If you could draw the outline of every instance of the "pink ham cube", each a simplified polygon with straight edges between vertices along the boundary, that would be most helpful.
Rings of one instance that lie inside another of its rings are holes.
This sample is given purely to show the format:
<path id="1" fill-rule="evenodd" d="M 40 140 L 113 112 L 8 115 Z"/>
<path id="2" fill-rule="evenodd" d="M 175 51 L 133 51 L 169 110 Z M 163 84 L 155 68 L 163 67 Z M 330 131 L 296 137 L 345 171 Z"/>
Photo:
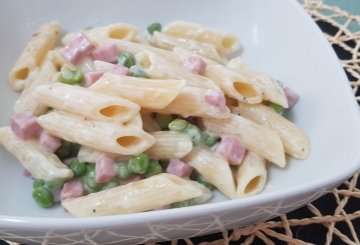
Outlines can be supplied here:
<path id="1" fill-rule="evenodd" d="M 192 71 L 198 74 L 203 75 L 205 72 L 207 63 L 206 65 L 206 62 L 204 60 L 197 56 L 189 56 L 188 58 L 184 60 L 183 65 L 183 66 L 191 71 Z"/>
<path id="2" fill-rule="evenodd" d="M 215 152 L 221 155 L 227 159 L 229 163 L 229 164 L 236 165 L 240 165 L 242 162 L 244 158 L 246 149 L 245 148 L 237 138 L 233 136 L 223 136 L 220 143 L 216 146 Z"/>
<path id="3" fill-rule="evenodd" d="M 18 113 L 11 117 L 10 124 L 10 126 L 14 134 L 18 137 L 22 139 L 26 139 L 34 136 L 38 136 L 42 130 L 41 126 L 36 122 L 37 118 L 32 112 L 28 111 L 26 111 Z"/>
<path id="4" fill-rule="evenodd" d="M 285 95 L 287 99 L 288 105 L 288 109 L 290 109 L 295 106 L 295 105 L 298 101 L 299 99 L 299 95 L 296 93 L 291 89 L 289 87 L 285 87 L 284 89 Z"/>
<path id="5" fill-rule="evenodd" d="M 95 177 L 96 183 L 106 183 L 110 181 L 114 178 L 116 174 L 115 167 L 115 160 L 109 156 L 105 154 L 101 156 L 96 160 L 95 171 Z"/>
<path id="6" fill-rule="evenodd" d="M 190 176 L 192 171 L 192 167 L 182 161 L 178 159 L 171 159 L 166 169 L 166 172 L 172 174 L 176 175 L 180 177 L 188 177 Z"/>
<path id="7" fill-rule="evenodd" d="M 120 51 L 118 47 L 114 44 L 111 45 L 98 47 L 91 53 L 94 60 L 99 60 L 111 63 L 117 61 L 117 57 Z"/>
<path id="8" fill-rule="evenodd" d="M 62 200 L 70 198 L 74 198 L 83 196 L 84 194 L 84 188 L 82 183 L 80 179 L 76 179 L 78 180 L 72 180 L 68 182 L 65 183 L 62 188 L 60 193 L 61 199 Z"/>
<path id="9" fill-rule="evenodd" d="M 41 145 L 47 149 L 52 152 L 54 152 L 59 148 L 61 144 L 61 140 L 57 137 L 51 134 L 44 130 L 42 130 L 40 134 L 40 136 L 39 141 Z"/>
<path id="10" fill-rule="evenodd" d="M 89 71 L 85 73 L 85 85 L 83 86 L 88 87 L 89 87 L 97 81 L 104 73 L 100 71 Z"/>
<path id="11" fill-rule="evenodd" d="M 220 108 L 218 109 L 224 109 L 226 104 L 226 102 L 224 94 L 222 91 L 214 89 L 208 89 L 205 93 L 204 97 L 205 101 L 211 105 L 218 107 Z"/>
<path id="12" fill-rule="evenodd" d="M 130 71 L 130 69 L 124 66 L 118 65 L 114 65 L 114 66 L 111 71 L 111 73 L 118 75 L 122 75 L 126 76 L 129 75 Z"/>
<path id="13" fill-rule="evenodd" d="M 91 43 L 91 42 L 84 33 L 80 33 L 62 49 L 61 53 L 63 57 L 71 62 L 71 63 L 76 65 L 84 56 L 88 55 L 95 49 L 95 45 Z"/>

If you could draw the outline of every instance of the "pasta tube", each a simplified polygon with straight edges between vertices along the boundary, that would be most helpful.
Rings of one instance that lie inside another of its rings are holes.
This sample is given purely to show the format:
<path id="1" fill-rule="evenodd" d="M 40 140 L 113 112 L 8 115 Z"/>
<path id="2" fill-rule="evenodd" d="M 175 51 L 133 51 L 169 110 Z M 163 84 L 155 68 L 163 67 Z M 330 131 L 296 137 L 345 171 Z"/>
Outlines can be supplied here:
<path id="1" fill-rule="evenodd" d="M 261 192 L 265 187 L 267 176 L 266 163 L 264 158 L 255 153 L 251 151 L 247 151 L 246 155 L 241 165 L 236 168 L 234 175 L 237 184 L 236 191 L 236 198 L 254 195 Z"/>
<path id="2" fill-rule="evenodd" d="M 240 42 L 236 36 L 231 34 L 225 33 L 218 30 L 213 29 L 205 27 L 201 25 L 189 22 L 179 21 L 174 21 L 165 26 L 163 32 L 168 35 L 180 38 L 192 39 L 200 42 L 214 45 L 220 54 L 224 55 L 234 53 L 240 49 Z"/>
<path id="3" fill-rule="evenodd" d="M 62 202 L 63 207 L 73 215 L 77 217 L 98 216 L 114 215 L 119 214 L 134 213 L 151 210 L 177 202 L 201 196 L 202 194 L 202 190 L 188 180 L 183 179 L 175 175 L 163 173 L 142 180 L 112 188 L 99 192 L 90 194 L 82 197 L 71 199 L 67 199 Z"/>
<path id="4" fill-rule="evenodd" d="M 79 116 L 59 111 L 54 111 L 38 117 L 37 121 L 41 126 L 52 134 L 67 141 L 74 142 L 90 147 L 97 150 L 118 154 L 127 155 L 135 155 L 140 153 L 152 146 L 155 142 L 154 137 L 145 132 L 140 128 L 124 126 L 118 123 L 106 122 L 102 122 L 86 119 Z"/>
<path id="5" fill-rule="evenodd" d="M 156 159 L 179 159 L 185 156 L 191 151 L 193 146 L 190 138 L 187 134 L 179 132 L 171 131 L 158 131 L 149 133 L 154 136 L 156 140 L 155 144 L 149 148 L 146 152 L 151 158 Z"/>
<path id="6" fill-rule="evenodd" d="M 255 152 L 269 161 L 275 164 L 280 167 L 285 167 L 286 163 L 285 155 L 282 142 L 281 142 L 280 138 L 275 131 L 259 124 L 253 122 L 241 116 L 232 114 L 229 118 L 221 120 L 222 119 L 204 118 L 201 120 L 206 130 L 213 133 L 217 135 L 232 135 L 236 136 L 243 145 L 248 149 Z"/>
<path id="7" fill-rule="evenodd" d="M 14 110 L 16 113 L 24 111 L 31 111 L 36 115 L 40 115 L 44 113 L 48 110 L 47 106 L 39 103 L 39 102 L 34 96 L 34 90 L 39 86 L 45 84 L 51 84 L 57 81 L 60 75 L 59 72 L 62 66 L 67 63 L 61 55 L 55 50 L 49 51 L 36 77 L 32 82 L 27 84 L 16 102 L 14 106 Z"/>
<path id="8" fill-rule="evenodd" d="M 43 85 L 37 88 L 34 93 L 35 98 L 41 103 L 49 107 L 50 107 L 66 111 L 84 117 L 96 120 L 103 121 L 126 122 L 135 117 L 140 112 L 140 107 L 136 104 L 128 100 L 94 91 L 86 88 L 59 83 L 48 85 Z"/>
<path id="9" fill-rule="evenodd" d="M 234 198 L 235 192 L 235 184 L 231 169 L 229 163 L 222 157 L 207 149 L 199 147 L 195 147 L 183 160 L 192 167 L 196 169 L 203 177 L 217 188 L 229 198 Z"/>
<path id="10" fill-rule="evenodd" d="M 193 40 L 186 39 L 173 37 L 160 32 L 154 32 L 153 35 L 148 35 L 148 41 L 153 45 L 160 48 L 172 51 L 176 47 L 181 47 L 189 50 L 194 53 L 215 61 L 224 65 L 226 60 L 224 57 L 220 56 L 216 49 L 214 45 L 206 43 L 201 43 L 197 41 Z"/>
<path id="11" fill-rule="evenodd" d="M 169 62 L 166 56 L 160 56 L 152 52 L 147 50 L 136 54 L 137 66 L 146 72 L 146 74 L 152 78 L 157 79 L 168 79 L 173 78 L 178 79 L 182 79 L 186 80 L 188 86 L 191 86 L 203 88 L 218 88 L 218 86 L 211 80 L 203 76 L 191 72 L 181 65 L 177 63 Z"/>
<path id="12" fill-rule="evenodd" d="M 91 28 L 82 32 L 91 40 L 93 39 L 97 40 L 107 38 L 109 38 L 117 40 L 125 40 L 132 41 L 136 39 L 138 32 L 136 26 L 125 23 L 114 23 L 116 24 L 111 24 L 106 26 Z M 63 44 L 65 44 L 65 45 L 71 41 L 77 34 L 78 33 L 68 33 L 62 40 Z"/>
<path id="13" fill-rule="evenodd" d="M 229 62 L 226 66 L 242 74 L 250 80 L 253 80 L 263 92 L 263 100 L 267 100 L 282 106 L 282 107 L 287 108 L 288 104 L 286 96 L 283 89 L 280 84 L 276 81 L 269 75 L 265 73 L 258 72 L 250 70 L 246 66 L 239 57 L 229 60 Z"/>
<path id="14" fill-rule="evenodd" d="M 270 108 L 266 106 L 261 104 L 255 105 L 250 105 L 243 103 L 239 103 L 237 107 L 232 107 L 231 110 L 235 113 L 239 113 L 245 117 L 255 122 L 265 126 L 275 131 L 279 136 L 284 146 L 285 152 L 291 156 L 300 159 L 305 159 L 309 154 L 310 148 L 310 144 L 308 139 L 304 132 L 291 122 L 284 117 L 280 115 Z"/>
<path id="15" fill-rule="evenodd" d="M 12 131 L 9 127 L 0 127 L 0 143 L 13 155 L 19 160 L 25 169 L 29 171 L 34 178 L 46 180 L 63 179 L 68 179 L 73 177 L 73 172 L 63 163 L 60 160 L 56 155 L 42 147 L 35 139 L 31 139 L 25 140 L 18 138 Z"/>
<path id="16" fill-rule="evenodd" d="M 225 106 L 216 106 L 211 104 L 206 101 L 205 97 L 209 92 L 214 90 L 208 89 L 204 89 L 196 87 L 184 87 L 181 91 L 177 97 L 169 104 L 166 107 L 159 110 L 153 110 L 163 114 L 177 114 L 186 117 L 193 116 L 215 118 L 229 118 L 230 114 L 229 108 Z"/>
<path id="17" fill-rule="evenodd" d="M 112 95 L 118 96 L 134 102 L 142 107 L 152 109 L 161 109 L 165 107 L 178 96 L 181 90 L 187 83 L 183 80 L 157 80 L 124 76 L 109 73 L 105 73 L 97 82 L 90 87 L 90 89 Z"/>
<path id="18" fill-rule="evenodd" d="M 236 99 L 243 102 L 250 103 L 257 103 L 261 102 L 262 98 L 262 94 L 260 89 L 253 81 L 246 78 L 245 76 L 226 67 L 206 59 L 207 65 L 205 71 L 204 76 L 214 81 L 224 92 L 228 96 Z M 177 47 L 173 51 L 183 62 L 189 57 L 195 55 L 190 52 L 184 49 Z"/>
<path id="19" fill-rule="evenodd" d="M 43 61 L 48 51 L 54 47 L 60 34 L 60 25 L 57 21 L 52 21 L 41 26 L 38 31 L 34 34 L 32 39 L 26 46 L 22 52 L 20 56 L 11 70 L 10 69 L 9 78 L 11 87 L 16 91 L 22 91 L 27 83 L 30 83 L 34 78 L 31 74 L 39 68 Z"/>

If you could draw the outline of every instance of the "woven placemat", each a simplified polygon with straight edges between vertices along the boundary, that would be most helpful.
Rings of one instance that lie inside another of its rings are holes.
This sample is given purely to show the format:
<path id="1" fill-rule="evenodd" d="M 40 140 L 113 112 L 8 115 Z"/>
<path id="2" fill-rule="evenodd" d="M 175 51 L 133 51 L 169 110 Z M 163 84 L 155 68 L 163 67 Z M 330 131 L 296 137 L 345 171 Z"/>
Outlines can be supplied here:
<path id="1" fill-rule="evenodd" d="M 344 183 L 317 200 L 297 210 L 269 221 L 211 235 L 173 241 L 159 244 L 163 245 L 167 244 L 208 245 L 242 244 L 320 244 L 360 244 L 360 180 L 358 184 L 360 171 Z M 306 11 L 310 14 L 320 27 L 338 55 L 351 84 L 355 97 L 360 105 L 360 98 L 360 16 L 354 16 L 336 7 L 327 5 L 322 0 L 303 0 L 302 3 Z"/>

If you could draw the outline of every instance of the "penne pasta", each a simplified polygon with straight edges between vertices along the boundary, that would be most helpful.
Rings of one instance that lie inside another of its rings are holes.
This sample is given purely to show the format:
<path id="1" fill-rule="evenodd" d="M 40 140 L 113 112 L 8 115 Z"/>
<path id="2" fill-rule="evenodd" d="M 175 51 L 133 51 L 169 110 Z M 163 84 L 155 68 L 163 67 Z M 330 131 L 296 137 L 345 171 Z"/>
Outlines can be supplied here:
<path id="1" fill-rule="evenodd" d="M 255 152 L 269 161 L 275 164 L 280 167 L 285 167 L 286 163 L 285 155 L 283 146 L 282 142 L 276 132 L 266 127 L 251 121 L 241 116 L 231 114 L 230 118 L 224 119 L 203 118 L 202 122 L 206 130 L 220 136 L 225 135 L 232 135 L 236 136 L 243 145 L 248 149 Z"/>
<path id="2" fill-rule="evenodd" d="M 309 154 L 310 148 L 310 144 L 308 139 L 304 132 L 300 129 L 294 124 L 285 118 L 266 106 L 261 104 L 254 105 L 250 105 L 243 103 L 239 103 L 237 107 L 232 107 L 231 110 L 235 113 L 239 113 L 243 116 L 255 122 L 270 128 L 276 132 L 279 136 L 284 146 L 285 152 L 291 156 L 300 159 L 305 159 Z"/>
<path id="3" fill-rule="evenodd" d="M 60 34 L 60 25 L 57 21 L 52 21 L 41 26 L 37 32 L 33 36 L 30 42 L 26 46 L 22 52 L 20 56 L 11 70 L 10 69 L 9 78 L 11 87 L 16 91 L 22 91 L 27 83 L 31 83 L 36 76 L 31 76 L 41 65 L 48 51 L 54 48 L 55 45 Z"/>
<path id="4" fill-rule="evenodd" d="M 166 57 L 167 60 L 174 63 L 178 63 L 180 62 L 178 58 L 171 52 L 170 51 L 154 47 L 147 44 L 134 42 L 123 40 L 108 38 L 99 38 L 93 37 L 91 40 L 98 46 L 105 46 L 114 44 L 115 45 L 121 50 L 125 50 L 134 54 L 136 54 L 143 51 L 148 50 L 160 56 Z"/>
<path id="5" fill-rule="evenodd" d="M 125 23 L 114 23 L 116 24 L 107 25 L 107 26 L 91 28 L 87 30 L 82 31 L 88 38 L 97 40 L 100 39 L 109 38 L 117 40 L 125 40 L 132 41 L 136 39 L 137 37 L 138 32 L 137 28 L 133 25 L 132 25 Z M 70 33 L 63 37 L 62 41 L 65 45 L 71 41 L 77 34 L 78 33 Z"/>
<path id="6" fill-rule="evenodd" d="M 43 85 L 37 88 L 34 92 L 34 96 L 38 101 L 44 105 L 78 115 L 83 117 L 101 121 L 111 121 L 123 123 L 128 121 L 135 117 L 139 112 L 140 108 L 137 104 L 122 98 L 105 94 L 92 90 L 78 86 L 74 86 L 60 83 L 55 83 L 50 85 Z"/>
<path id="7" fill-rule="evenodd" d="M 246 155 L 241 165 L 237 167 L 235 171 L 234 176 L 236 183 L 236 198 L 238 198 L 257 194 L 261 192 L 265 188 L 267 177 L 266 163 L 264 158 L 255 153 L 251 151 L 247 151 Z"/>
<path id="8" fill-rule="evenodd" d="M 155 144 L 145 151 L 151 158 L 160 160 L 161 159 L 179 159 L 185 156 L 191 151 L 193 147 L 192 142 L 188 134 L 179 132 L 169 131 L 159 131 L 155 132 L 151 132 L 150 134 L 155 137 L 156 141 Z"/>
<path id="9" fill-rule="evenodd" d="M 101 122 L 83 118 L 79 116 L 59 111 L 54 111 L 38 117 L 37 121 L 41 126 L 52 134 L 60 138 L 102 151 L 118 154 L 127 155 L 135 155 L 140 153 L 152 146 L 155 142 L 155 138 L 139 128 L 124 126 L 118 123 L 108 122 Z"/>
<path id="10" fill-rule="evenodd" d="M 168 78 L 182 79 L 186 80 L 188 86 L 198 87 L 203 88 L 218 88 L 218 86 L 211 80 L 195 73 L 191 72 L 184 67 L 180 64 L 171 62 L 168 62 L 167 57 L 157 55 L 151 51 L 147 50 L 139 53 L 136 55 L 137 65 L 140 68 L 145 71 L 147 75 L 151 78 L 158 79 L 170 79 Z"/>
<path id="11" fill-rule="evenodd" d="M 152 110 L 164 114 L 176 114 L 180 115 L 184 117 L 195 116 L 201 117 L 216 118 L 227 118 L 231 115 L 228 107 L 224 106 L 223 107 L 219 106 L 215 106 L 211 104 L 206 101 L 205 96 L 208 92 L 213 90 L 208 89 L 204 89 L 196 87 L 184 87 L 181 91 L 177 97 L 169 104 L 166 107 L 159 110 Z"/>
<path id="12" fill-rule="evenodd" d="M 140 78 L 117 75 L 109 73 L 105 73 L 97 82 L 90 87 L 90 89 L 112 95 L 118 96 L 134 102 L 142 107 L 152 109 L 161 109 L 165 107 L 178 96 L 180 92 L 186 83 L 184 80 L 176 80 L 172 79 L 164 80 L 159 80 Z"/>
<path id="13" fill-rule="evenodd" d="M 64 200 L 62 203 L 63 207 L 73 215 L 77 217 L 98 216 L 114 215 L 119 214 L 133 213 L 152 210 L 157 208 L 177 202 L 201 196 L 202 194 L 202 190 L 190 182 L 175 175 L 163 173 L 152 177 L 116 187 L 82 197 Z"/>
<path id="14" fill-rule="evenodd" d="M 235 190 L 235 184 L 231 169 L 229 163 L 222 157 L 216 154 L 209 149 L 199 147 L 195 147 L 184 159 L 184 161 L 199 172 L 203 177 L 217 188 L 229 198 L 234 198 Z"/>
<path id="15" fill-rule="evenodd" d="M 35 139 L 31 139 L 25 140 L 18 138 L 12 131 L 9 127 L 0 127 L 0 143 L 13 155 L 18 159 L 25 169 L 29 171 L 34 178 L 39 179 L 47 180 L 64 179 L 68 179 L 73 177 L 73 172 L 63 163 L 59 159 L 56 155 L 42 147 Z"/>
<path id="16" fill-rule="evenodd" d="M 37 87 L 41 85 L 50 84 L 57 82 L 60 75 L 59 72 L 61 68 L 64 64 L 68 64 L 58 52 L 54 50 L 55 51 L 49 51 L 36 77 L 32 82 L 27 84 L 16 102 L 14 106 L 14 111 L 17 113 L 24 111 L 31 111 L 36 115 L 40 115 L 44 113 L 48 110 L 48 106 L 39 103 L 39 102 L 34 96 L 34 92 Z"/>
<path id="17" fill-rule="evenodd" d="M 245 77 L 241 74 L 234 71 L 226 67 L 206 59 L 207 65 L 205 71 L 204 76 L 212 80 L 223 90 L 226 95 L 230 97 L 246 103 L 257 103 L 261 102 L 262 98 L 262 94 L 260 88 L 250 80 Z M 173 51 L 183 62 L 189 57 L 195 55 L 190 52 L 184 49 L 176 47 Z"/>
<path id="18" fill-rule="evenodd" d="M 137 113 L 132 119 L 124 123 L 125 126 L 139 128 L 139 129 L 143 129 L 144 125 L 143 124 L 143 120 L 140 113 Z M 146 130 L 145 130 L 145 131 L 149 132 Z"/>
<path id="19" fill-rule="evenodd" d="M 201 43 L 197 41 L 193 40 L 186 39 L 173 37 L 160 32 L 154 32 L 153 35 L 148 35 L 147 38 L 150 43 L 155 46 L 164 49 L 172 51 L 175 47 L 179 47 L 187 49 L 194 53 L 215 61 L 222 64 L 226 64 L 226 60 L 224 57 L 220 56 L 216 49 L 214 45 L 206 43 Z"/>
<path id="20" fill-rule="evenodd" d="M 286 96 L 284 91 L 280 84 L 276 81 L 269 75 L 265 73 L 258 72 L 250 70 L 242 61 L 239 57 L 229 60 L 229 62 L 226 66 L 233 70 L 242 74 L 250 80 L 253 80 L 262 91 L 263 93 L 263 100 L 267 100 L 282 106 L 282 107 L 287 108 L 288 104 Z"/>
<path id="21" fill-rule="evenodd" d="M 240 42 L 236 36 L 231 34 L 226 33 L 197 24 L 189 22 L 179 21 L 175 21 L 168 24 L 164 27 L 163 33 L 172 36 L 180 38 L 184 38 L 214 45 L 218 51 L 221 55 L 225 55 L 233 53 L 240 50 Z"/>
<path id="22" fill-rule="evenodd" d="M 77 159 L 84 162 L 95 163 L 98 159 L 104 155 L 106 155 L 114 159 L 121 159 L 121 160 L 125 159 L 129 159 L 129 156 L 120 155 L 112 153 L 105 152 L 96 150 L 92 148 L 84 146 L 81 146 L 79 149 L 77 156 Z"/>

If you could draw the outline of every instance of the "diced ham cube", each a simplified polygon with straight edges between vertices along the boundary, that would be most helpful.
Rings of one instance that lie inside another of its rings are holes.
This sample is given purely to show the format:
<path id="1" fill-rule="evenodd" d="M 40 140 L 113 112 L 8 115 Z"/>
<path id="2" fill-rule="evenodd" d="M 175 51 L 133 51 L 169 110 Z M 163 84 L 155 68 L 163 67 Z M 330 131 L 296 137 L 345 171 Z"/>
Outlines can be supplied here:
<path id="1" fill-rule="evenodd" d="M 228 160 L 229 164 L 236 165 L 240 165 L 242 162 L 244 158 L 246 149 L 245 148 L 237 138 L 233 136 L 223 136 L 220 143 L 216 146 L 215 152 L 223 156 Z"/>
<path id="2" fill-rule="evenodd" d="M 191 56 L 184 60 L 183 65 L 183 66 L 192 71 L 201 75 L 203 75 L 205 72 L 207 63 L 206 65 L 206 62 L 204 60 L 197 56 Z"/>
<path id="3" fill-rule="evenodd" d="M 104 73 L 101 71 L 87 71 L 89 72 L 85 72 L 85 87 L 89 87 L 97 81 Z"/>
<path id="4" fill-rule="evenodd" d="M 26 169 L 23 170 L 23 175 L 27 177 L 32 177 L 32 175 L 30 171 Z"/>
<path id="5" fill-rule="evenodd" d="M 166 169 L 166 172 L 172 174 L 176 175 L 180 177 L 188 177 L 190 176 L 192 171 L 192 167 L 182 161 L 178 159 L 171 159 Z"/>
<path id="6" fill-rule="evenodd" d="M 53 152 L 54 152 L 59 148 L 61 144 L 61 140 L 57 137 L 51 134 L 44 130 L 42 130 L 40 134 L 40 139 L 39 137 L 40 144 L 50 151 Z"/>
<path id="7" fill-rule="evenodd" d="M 84 195 L 84 188 L 82 183 L 80 179 L 76 179 L 78 180 L 72 180 L 64 184 L 61 190 L 60 197 L 61 195 L 61 200 L 72 198 L 80 197 Z"/>
<path id="8" fill-rule="evenodd" d="M 124 66 L 118 65 L 114 65 L 113 69 L 112 67 L 111 73 L 119 75 L 125 75 L 125 76 L 129 75 L 130 71 L 130 69 Z"/>
<path id="9" fill-rule="evenodd" d="M 87 37 L 85 34 L 81 33 L 71 41 L 62 49 L 61 53 L 64 58 L 68 60 L 73 64 L 77 64 L 84 56 L 88 55 L 95 49 L 95 45 L 91 43 L 91 42 Z"/>
<path id="10" fill-rule="evenodd" d="M 33 113 L 29 111 L 24 111 L 26 112 L 20 112 L 11 117 L 10 126 L 14 134 L 18 137 L 22 139 L 26 139 L 34 136 L 38 136 L 42 130 L 41 126 L 36 122 L 37 118 Z"/>
<path id="11" fill-rule="evenodd" d="M 295 106 L 295 105 L 298 101 L 299 99 L 299 95 L 296 93 L 291 89 L 289 87 L 285 87 L 284 90 L 288 103 L 288 109 L 290 109 Z"/>
<path id="12" fill-rule="evenodd" d="M 211 105 L 218 107 L 221 109 L 224 109 L 226 104 L 226 102 L 224 94 L 222 91 L 214 89 L 208 89 L 205 93 L 204 97 L 205 101 Z"/>
<path id="13" fill-rule="evenodd" d="M 115 160 L 109 156 L 105 154 L 101 155 L 96 161 L 95 170 L 95 177 L 96 183 L 106 183 L 113 179 L 114 178 L 116 174 L 115 167 Z"/>
<path id="14" fill-rule="evenodd" d="M 102 46 L 97 48 L 91 53 L 94 60 L 99 60 L 112 63 L 113 62 L 117 61 L 117 57 L 120 51 L 118 47 L 114 44 L 107 46 Z"/>

